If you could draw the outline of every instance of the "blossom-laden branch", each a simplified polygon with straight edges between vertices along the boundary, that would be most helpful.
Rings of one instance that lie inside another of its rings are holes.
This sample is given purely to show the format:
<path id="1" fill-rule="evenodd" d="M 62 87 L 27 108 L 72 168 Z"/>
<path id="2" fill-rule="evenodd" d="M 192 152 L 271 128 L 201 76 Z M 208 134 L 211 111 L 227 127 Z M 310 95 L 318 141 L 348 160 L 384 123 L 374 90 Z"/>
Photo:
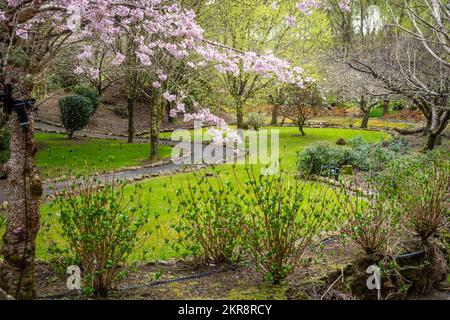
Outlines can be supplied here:
<path id="1" fill-rule="evenodd" d="M 157 60 L 169 56 L 174 59 L 188 61 L 187 65 L 193 68 L 201 68 L 207 65 L 213 65 L 218 72 L 238 76 L 241 69 L 247 72 L 253 72 L 265 78 L 272 78 L 282 83 L 293 84 L 303 88 L 305 75 L 301 68 L 271 54 L 259 54 L 255 52 L 243 52 L 206 40 L 203 35 L 203 30 L 195 21 L 195 13 L 191 10 L 187 10 L 170 0 L 140 0 L 134 1 L 114 0 L 7 0 L 5 9 L 0 12 L 0 26 L 3 24 L 18 45 L 25 42 L 44 25 L 52 29 L 53 33 L 70 32 L 71 38 L 78 41 L 95 39 L 100 46 L 111 46 L 117 39 L 135 34 L 131 31 L 138 27 L 143 31 L 133 38 L 138 47 L 137 56 L 140 67 L 154 73 L 152 87 L 159 88 L 162 82 L 170 80 L 162 69 L 157 66 L 162 64 Z M 99 70 L 87 67 L 85 62 L 92 56 L 92 47 L 86 44 L 82 53 L 78 55 L 80 64 L 74 72 L 79 75 L 86 74 L 93 78 L 99 77 Z M 205 108 L 198 113 L 185 115 L 185 119 L 202 119 L 213 125 L 221 128 L 225 126 L 223 120 L 214 116 Z M 326 0 L 304 0 L 297 3 L 297 9 L 306 14 L 310 14 L 313 9 L 327 8 Z M 175 116 L 179 113 L 185 113 L 184 100 L 185 96 L 176 96 L 168 92 L 163 95 L 166 100 L 176 103 L 176 108 L 171 112 L 171 116 Z M 113 66 L 120 67 L 126 58 L 122 52 L 115 52 L 115 56 L 111 58 Z M 341 0 L 341 10 L 349 10 L 349 0 Z M 277 9 L 275 1 L 271 8 Z M 17 20 L 17 16 L 25 17 Z"/>

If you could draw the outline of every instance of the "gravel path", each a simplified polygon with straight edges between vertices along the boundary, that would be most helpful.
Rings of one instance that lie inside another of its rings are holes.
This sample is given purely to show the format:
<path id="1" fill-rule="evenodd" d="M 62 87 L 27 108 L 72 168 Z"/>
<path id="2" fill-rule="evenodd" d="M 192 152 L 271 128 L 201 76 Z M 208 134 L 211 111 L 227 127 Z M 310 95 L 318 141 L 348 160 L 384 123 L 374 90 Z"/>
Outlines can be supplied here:
<path id="1" fill-rule="evenodd" d="M 149 179 L 158 176 L 184 172 L 198 169 L 199 165 L 204 164 L 203 160 L 210 162 L 208 158 L 202 160 L 202 156 L 201 152 L 196 154 L 184 155 L 188 158 L 190 155 L 192 165 L 178 164 L 171 162 L 163 162 L 159 165 L 150 167 L 136 168 L 120 170 L 114 173 L 114 179 L 124 180 Z M 127 140 L 127 137 L 104 134 L 82 130 L 75 135 L 93 138 L 116 140 Z M 55 131 L 59 133 L 64 133 L 60 127 L 40 122 L 35 122 L 35 129 L 38 131 Z M 0 180 L 0 204 L 7 200 L 7 180 Z M 44 183 L 43 187 L 44 191 L 44 196 L 51 195 L 54 191 L 50 190 L 54 183 Z M 198 143 L 192 142 L 191 150 L 200 149 L 204 150 L 206 146 Z M 178 144 L 178 142 L 169 140 L 161 139 L 159 143 L 174 146 Z M 227 153 L 231 156 L 233 153 L 231 148 L 224 146 L 223 152 L 225 161 Z M 135 140 L 138 143 L 149 143 L 149 138 L 136 137 Z M 112 175 L 110 174 L 106 174 L 104 175 L 100 175 L 99 178 L 106 179 L 111 179 Z M 55 183 L 56 190 L 60 190 L 64 185 L 61 183 Z M 214 154 L 211 155 L 213 158 Z"/>

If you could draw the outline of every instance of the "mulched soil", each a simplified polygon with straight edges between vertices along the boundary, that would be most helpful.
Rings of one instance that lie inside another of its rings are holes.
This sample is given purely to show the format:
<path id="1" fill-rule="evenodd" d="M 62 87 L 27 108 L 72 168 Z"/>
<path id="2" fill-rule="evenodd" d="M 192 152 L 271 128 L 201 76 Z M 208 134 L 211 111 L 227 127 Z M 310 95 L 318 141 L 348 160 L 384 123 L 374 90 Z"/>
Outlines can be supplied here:
<path id="1" fill-rule="evenodd" d="M 356 260 L 361 254 L 360 250 L 351 243 L 345 243 L 332 237 L 328 242 L 308 252 L 305 256 L 305 260 L 309 262 L 309 266 L 301 269 L 288 277 L 288 285 L 280 286 L 275 286 L 265 283 L 252 265 L 236 267 L 208 265 L 209 266 L 195 266 L 194 264 L 181 261 L 171 261 L 145 264 L 137 268 L 126 277 L 109 295 L 107 299 L 120 300 L 137 300 L 218 299 L 251 300 L 283 300 L 354 299 L 350 292 L 342 291 L 342 286 L 339 282 L 346 280 L 341 278 L 333 287 L 329 285 L 337 279 L 337 275 L 349 264 Z M 78 295 L 67 295 L 66 282 L 67 276 L 54 273 L 48 264 L 40 262 L 37 266 L 37 294 L 40 299 L 87 299 Z M 450 300 L 450 291 L 448 287 L 446 291 L 436 291 L 425 296 L 413 298 L 418 299 Z M 184 278 L 184 280 L 165 283 L 163 282 Z M 329 275 L 334 275 L 335 279 L 331 279 Z"/>
<path id="2" fill-rule="evenodd" d="M 308 253 L 305 257 L 310 263 L 309 268 L 304 268 L 291 275 L 288 280 L 290 286 L 272 286 L 264 282 L 261 277 L 252 266 L 241 266 L 237 268 L 210 265 L 201 267 L 182 261 L 174 261 L 146 264 L 138 268 L 124 279 L 117 288 L 118 290 L 110 293 L 109 299 L 251 299 L 319 299 L 327 288 L 323 280 L 329 272 L 337 270 L 353 260 L 357 251 L 353 246 L 334 240 L 324 246 Z M 49 265 L 45 263 L 38 263 L 36 275 L 38 280 L 37 291 L 40 298 L 56 295 L 67 292 L 66 285 L 66 275 L 59 275 L 52 271 Z M 156 282 L 198 275 L 225 269 L 223 272 L 218 272 L 202 277 L 175 282 L 139 288 L 132 288 L 151 284 Z M 57 299 L 80 298 L 76 296 L 62 296 Z M 341 298 L 348 297 L 342 294 Z M 157 274 L 161 275 L 156 279 Z"/>

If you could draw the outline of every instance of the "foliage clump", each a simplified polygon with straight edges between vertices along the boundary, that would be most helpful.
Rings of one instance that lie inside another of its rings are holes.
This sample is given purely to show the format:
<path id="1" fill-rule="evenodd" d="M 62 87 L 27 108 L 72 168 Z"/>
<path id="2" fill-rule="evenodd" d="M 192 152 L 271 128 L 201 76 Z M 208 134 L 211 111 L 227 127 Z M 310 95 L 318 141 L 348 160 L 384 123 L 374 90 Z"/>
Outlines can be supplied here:
<path id="1" fill-rule="evenodd" d="M 93 114 L 96 110 L 99 104 L 99 95 L 97 91 L 87 86 L 81 85 L 74 87 L 73 91 L 76 95 L 84 97 L 90 100 L 92 105 L 92 112 Z"/>
<path id="2" fill-rule="evenodd" d="M 92 102 L 88 98 L 80 96 L 69 96 L 63 98 L 59 100 L 60 116 L 61 121 L 63 125 L 66 130 L 69 139 L 72 139 L 74 132 L 83 129 L 89 122 L 92 112 Z"/>
<path id="3" fill-rule="evenodd" d="M 149 232 L 143 229 L 148 223 L 150 216 L 149 207 L 142 204 L 143 189 L 138 185 L 134 186 L 135 190 L 128 195 L 125 191 L 125 182 L 113 181 L 112 177 L 107 178 L 103 181 L 93 177 L 83 176 L 72 182 L 66 182 L 63 190 L 57 196 L 53 204 L 56 214 L 60 236 L 64 239 L 64 249 L 54 243 L 49 247 L 55 261 L 68 265 L 77 265 L 81 268 L 83 277 L 83 288 L 85 293 L 100 296 L 106 296 L 116 282 L 126 269 L 127 259 L 140 243 L 145 240 Z"/>
<path id="4" fill-rule="evenodd" d="M 188 184 L 187 188 L 177 189 L 177 201 L 171 206 L 180 219 L 172 227 L 180 237 L 176 242 L 175 248 L 179 251 L 184 247 L 187 255 L 194 254 L 209 261 L 230 263 L 247 259 L 251 260 L 267 281 L 276 284 L 284 282 L 287 276 L 303 265 L 303 256 L 320 234 L 328 225 L 333 216 L 333 195 L 326 192 L 323 186 L 297 181 L 284 172 L 274 175 L 256 175 L 253 168 L 248 167 L 245 182 L 235 175 L 233 184 L 229 178 L 216 172 Z"/>
<path id="5" fill-rule="evenodd" d="M 247 167 L 247 179 L 243 185 L 243 200 L 246 210 L 244 216 L 244 244 L 250 256 L 257 267 L 263 274 L 265 279 L 275 284 L 280 284 L 284 282 L 287 276 L 306 263 L 303 258 L 305 254 L 313 245 L 322 232 L 326 230 L 331 220 L 336 217 L 333 197 L 327 188 L 319 184 L 310 184 L 304 181 L 292 180 L 287 173 L 281 171 L 276 175 L 258 175 L 251 169 Z"/>
<path id="6" fill-rule="evenodd" d="M 178 200 L 174 203 L 170 202 L 172 210 L 179 219 L 171 225 L 177 236 L 177 242 L 171 245 L 177 252 L 195 257 L 200 261 L 218 263 L 230 263 L 239 260 L 241 253 L 241 220 L 243 208 L 235 187 L 229 177 L 222 176 L 215 171 L 209 176 L 197 176 L 193 181 L 188 181 L 187 186 L 182 186 L 176 189 L 175 194 Z"/>
<path id="7" fill-rule="evenodd" d="M 385 170 L 377 179 L 377 183 L 381 192 L 388 197 L 398 205 L 407 219 L 409 226 L 414 230 L 425 244 L 430 237 L 438 234 L 449 225 L 450 185 L 450 161 L 447 152 L 433 151 L 426 154 L 403 156 L 391 161 Z"/>
<path id="8" fill-rule="evenodd" d="M 312 174 L 319 175 L 327 175 L 331 166 L 342 168 L 344 166 L 350 165 L 359 170 L 369 172 L 372 174 L 378 174 L 384 167 L 388 163 L 399 156 L 399 152 L 404 150 L 406 147 L 403 143 L 396 140 L 374 144 L 367 143 L 359 136 L 349 140 L 345 146 L 337 145 L 333 145 L 329 143 L 318 143 L 304 149 L 298 156 L 298 169 L 300 174 L 307 176 Z"/>

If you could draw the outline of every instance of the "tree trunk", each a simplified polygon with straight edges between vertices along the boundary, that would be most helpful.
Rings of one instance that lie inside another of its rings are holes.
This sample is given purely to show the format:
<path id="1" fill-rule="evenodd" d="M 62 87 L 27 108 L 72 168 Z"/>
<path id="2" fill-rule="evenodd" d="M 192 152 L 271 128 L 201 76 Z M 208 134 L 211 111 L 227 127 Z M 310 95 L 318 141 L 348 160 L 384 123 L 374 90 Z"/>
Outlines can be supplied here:
<path id="1" fill-rule="evenodd" d="M 273 104 L 272 111 L 272 116 L 271 125 L 275 126 L 279 123 L 278 122 L 279 106 L 275 104 L 274 106 Z"/>
<path id="2" fill-rule="evenodd" d="M 5 167 L 8 178 L 8 197 L 9 205 L 7 215 L 7 224 L 2 247 L 3 263 L 0 270 L 0 287 L 17 299 L 33 299 L 35 295 L 35 249 L 36 237 L 40 226 L 39 217 L 39 201 L 42 194 L 42 184 L 35 172 L 34 151 L 33 122 L 32 115 L 30 115 L 30 125 L 28 131 L 24 132 L 19 123 L 17 116 L 14 112 L 10 116 L 9 126 L 11 134 L 10 139 L 11 156 Z"/>
<path id="3" fill-rule="evenodd" d="M 160 131 L 159 124 L 160 124 L 159 117 L 159 109 L 161 106 L 161 102 L 159 96 L 159 91 L 154 89 L 151 108 L 150 115 L 150 137 L 151 149 L 150 156 L 151 160 L 158 160 L 159 156 L 158 154 L 159 138 L 159 129 Z"/>
<path id="4" fill-rule="evenodd" d="M 236 107 L 237 125 L 238 129 L 242 129 L 244 126 L 244 122 L 243 117 L 244 119 L 243 111 L 244 113 L 243 107 L 244 103 L 243 102 L 240 98 L 237 98 L 236 101 Z"/>
<path id="5" fill-rule="evenodd" d="M 170 116 L 171 105 L 170 102 L 166 101 L 165 103 L 165 107 L 166 119 L 168 123 L 173 124 L 175 122 L 175 118 Z"/>
<path id="6" fill-rule="evenodd" d="M 132 98 L 127 98 L 128 119 L 128 143 L 133 143 L 134 139 L 134 132 L 135 134 L 134 125 L 134 99 Z"/>
<path id="7" fill-rule="evenodd" d="M 388 116 L 389 110 L 389 100 L 384 100 L 383 103 L 383 116 L 384 118 L 387 114 Z"/>
<path id="8" fill-rule="evenodd" d="M 425 151 L 434 150 L 434 149 L 436 145 L 436 139 L 437 141 L 438 134 L 430 132 L 428 136 L 427 143 L 425 147 Z"/>
<path id="9" fill-rule="evenodd" d="M 426 146 L 425 145 L 424 151 L 432 150 L 436 147 L 436 143 L 438 138 L 440 135 L 446 128 L 448 124 L 450 117 L 450 111 L 444 111 L 438 116 L 434 115 L 434 120 L 431 121 L 431 127 L 428 131 L 428 138 Z"/>
<path id="10" fill-rule="evenodd" d="M 369 128 L 368 127 L 368 125 L 370 117 L 370 110 L 363 110 L 363 117 L 362 122 L 360 128 L 365 129 Z"/>
<path id="11" fill-rule="evenodd" d="M 304 129 L 305 121 L 306 120 L 301 120 L 298 125 L 300 131 L 302 136 L 306 136 Z"/>
<path id="12" fill-rule="evenodd" d="M 159 142 L 159 138 L 158 134 L 151 134 L 150 138 L 151 142 L 151 160 L 157 160 L 159 159 L 158 150 Z"/>
<path id="13" fill-rule="evenodd" d="M 432 118 L 430 117 L 426 117 L 427 121 L 424 129 L 422 133 L 423 136 L 428 136 L 430 133 L 431 128 L 432 124 Z"/>
<path id="14" fill-rule="evenodd" d="M 300 125 L 299 128 L 300 131 L 302 136 L 305 136 L 306 135 L 304 131 L 303 125 Z"/>

